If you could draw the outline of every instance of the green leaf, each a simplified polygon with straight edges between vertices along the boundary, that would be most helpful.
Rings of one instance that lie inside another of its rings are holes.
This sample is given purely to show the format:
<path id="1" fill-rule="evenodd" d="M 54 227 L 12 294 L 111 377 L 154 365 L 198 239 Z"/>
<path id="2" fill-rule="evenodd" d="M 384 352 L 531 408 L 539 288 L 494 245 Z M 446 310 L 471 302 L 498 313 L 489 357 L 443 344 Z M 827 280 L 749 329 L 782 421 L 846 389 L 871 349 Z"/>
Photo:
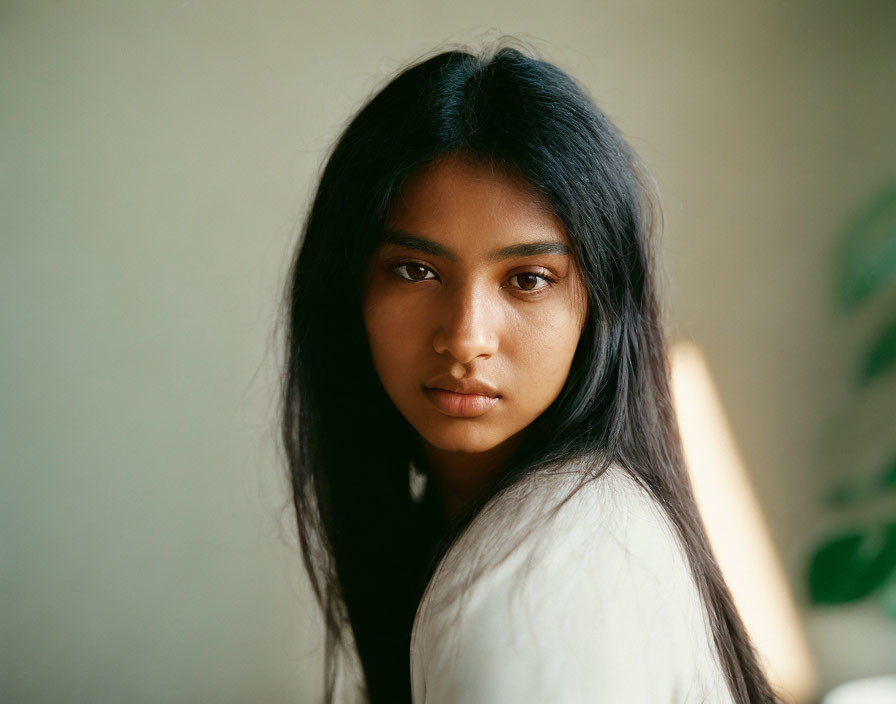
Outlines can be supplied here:
<path id="1" fill-rule="evenodd" d="M 886 373 L 896 362 L 896 318 L 894 318 L 877 335 L 866 353 L 860 380 L 860 384 L 866 384 L 871 380 Z"/>
<path id="2" fill-rule="evenodd" d="M 890 463 L 888 468 L 884 472 L 881 478 L 881 488 L 888 488 L 896 486 L 896 457 Z"/>
<path id="3" fill-rule="evenodd" d="M 872 476 L 855 479 L 843 483 L 833 489 L 827 497 L 827 504 L 834 508 L 844 507 L 868 499 L 873 498 L 884 492 L 896 487 L 896 457 L 884 466 L 881 472 Z"/>
<path id="4" fill-rule="evenodd" d="M 896 621 L 896 571 L 894 571 L 884 585 L 881 592 L 881 605 L 884 611 L 890 619 Z"/>
<path id="5" fill-rule="evenodd" d="M 885 525 L 869 526 L 859 531 L 844 532 L 830 537 L 817 548 L 810 561 L 808 571 L 809 594 L 812 601 L 819 604 L 839 604 L 861 599 L 883 584 L 896 568 L 896 522 Z"/>
<path id="6" fill-rule="evenodd" d="M 856 219 L 843 238 L 837 256 L 837 278 L 835 289 L 838 302 L 846 311 L 853 308 L 890 282 L 896 280 L 896 185 L 890 185 L 875 197 L 866 209 Z"/>
<path id="7" fill-rule="evenodd" d="M 851 505 L 875 495 L 879 485 L 876 478 L 864 478 L 846 482 L 834 488 L 830 493 L 828 497 L 828 504 L 835 508 Z"/>

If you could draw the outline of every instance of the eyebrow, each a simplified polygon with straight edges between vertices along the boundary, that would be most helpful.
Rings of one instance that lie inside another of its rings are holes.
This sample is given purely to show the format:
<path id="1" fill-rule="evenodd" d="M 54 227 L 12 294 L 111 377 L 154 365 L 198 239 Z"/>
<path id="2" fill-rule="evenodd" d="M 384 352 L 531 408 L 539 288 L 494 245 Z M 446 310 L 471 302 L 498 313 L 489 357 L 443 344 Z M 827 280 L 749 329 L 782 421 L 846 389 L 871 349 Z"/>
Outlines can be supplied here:
<path id="1" fill-rule="evenodd" d="M 399 230 L 385 229 L 382 236 L 382 243 L 389 244 L 435 256 L 443 257 L 451 261 L 457 261 L 458 257 L 452 251 L 440 244 L 428 239 Z M 568 256 L 571 252 L 570 246 L 558 241 L 537 241 L 507 246 L 491 252 L 486 255 L 486 261 L 494 262 L 510 258 L 546 254 L 555 254 Z"/>

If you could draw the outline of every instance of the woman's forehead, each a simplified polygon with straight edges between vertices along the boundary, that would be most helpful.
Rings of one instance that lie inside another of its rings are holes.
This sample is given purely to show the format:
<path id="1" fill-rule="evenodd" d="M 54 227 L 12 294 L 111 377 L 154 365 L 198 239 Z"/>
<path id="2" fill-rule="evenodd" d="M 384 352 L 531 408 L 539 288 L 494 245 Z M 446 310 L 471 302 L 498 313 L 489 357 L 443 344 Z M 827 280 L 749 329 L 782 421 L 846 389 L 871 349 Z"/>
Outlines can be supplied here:
<path id="1" fill-rule="evenodd" d="M 461 248 L 464 252 L 475 251 L 489 258 L 500 257 L 499 252 L 508 248 L 549 242 L 568 244 L 568 239 L 559 220 L 532 188 L 509 176 L 506 171 L 450 156 L 424 168 L 408 180 L 387 215 L 384 242 L 403 247 L 423 239 L 441 246 L 442 250 Z M 552 253 L 568 253 L 568 247 L 564 250 L 555 246 Z"/>
<path id="2" fill-rule="evenodd" d="M 383 246 L 411 250 L 457 262 L 464 257 L 465 252 L 458 252 L 438 240 L 401 230 L 387 228 L 382 235 L 381 242 Z M 567 256 L 571 254 L 571 247 L 559 239 L 551 237 L 547 239 L 533 240 L 526 240 L 498 247 L 484 252 L 483 257 L 487 263 L 496 263 L 510 258 L 541 255 L 554 255 Z M 483 244 L 490 242 L 486 236 Z"/>
<path id="3" fill-rule="evenodd" d="M 498 199 L 505 205 L 523 206 L 533 210 L 541 210 L 548 214 L 554 214 L 551 208 L 537 189 L 512 167 L 468 156 L 451 154 L 442 156 L 419 168 L 405 180 L 393 204 L 394 211 L 412 207 L 424 201 L 442 202 L 446 199 L 467 199 L 480 195 L 484 198 Z"/>

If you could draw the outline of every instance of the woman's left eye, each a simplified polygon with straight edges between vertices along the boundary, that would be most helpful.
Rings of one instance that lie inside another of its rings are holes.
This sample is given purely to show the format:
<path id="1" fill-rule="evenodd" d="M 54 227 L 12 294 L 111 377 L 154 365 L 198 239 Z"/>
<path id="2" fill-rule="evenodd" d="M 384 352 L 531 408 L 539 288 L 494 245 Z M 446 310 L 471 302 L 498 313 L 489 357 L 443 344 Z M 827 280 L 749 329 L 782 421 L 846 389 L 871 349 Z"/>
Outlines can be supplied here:
<path id="1" fill-rule="evenodd" d="M 550 287 L 556 282 L 556 280 L 542 273 L 530 272 L 523 272 L 512 276 L 509 280 L 512 282 L 517 279 L 515 287 L 524 292 L 537 291 Z M 538 280 L 542 281 L 544 285 L 538 286 Z"/>

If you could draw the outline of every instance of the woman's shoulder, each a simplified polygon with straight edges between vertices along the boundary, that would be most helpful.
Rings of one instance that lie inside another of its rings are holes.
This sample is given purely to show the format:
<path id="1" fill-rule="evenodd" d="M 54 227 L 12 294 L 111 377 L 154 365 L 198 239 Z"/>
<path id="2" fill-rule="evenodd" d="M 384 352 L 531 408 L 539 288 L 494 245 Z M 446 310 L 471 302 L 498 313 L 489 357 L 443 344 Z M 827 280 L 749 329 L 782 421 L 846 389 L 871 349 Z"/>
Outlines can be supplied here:
<path id="1" fill-rule="evenodd" d="M 724 686 L 714 655 L 705 612 L 683 550 L 662 508 L 622 466 L 612 464 L 599 476 L 582 481 L 586 467 L 575 463 L 562 471 L 532 475 L 483 511 L 448 553 L 433 578 L 419 610 L 412 650 L 415 695 L 426 691 L 425 702 L 470 700 L 497 701 L 687 701 L 688 692 L 723 702 Z"/>
<path id="2" fill-rule="evenodd" d="M 459 589 L 468 590 L 488 572 L 493 580 L 502 577 L 523 585 L 519 571 L 528 568 L 532 579 L 546 572 L 531 572 L 533 565 L 549 561 L 556 567 L 566 559 L 579 563 L 586 557 L 599 557 L 595 550 L 622 550 L 633 558 L 653 563 L 654 555 L 666 564 L 670 547 L 677 547 L 677 541 L 665 513 L 641 485 L 620 465 L 613 463 L 594 477 L 584 459 L 569 461 L 561 466 L 527 475 L 493 498 L 471 522 L 442 559 L 427 591 L 431 600 L 439 592 L 449 593 Z"/>

